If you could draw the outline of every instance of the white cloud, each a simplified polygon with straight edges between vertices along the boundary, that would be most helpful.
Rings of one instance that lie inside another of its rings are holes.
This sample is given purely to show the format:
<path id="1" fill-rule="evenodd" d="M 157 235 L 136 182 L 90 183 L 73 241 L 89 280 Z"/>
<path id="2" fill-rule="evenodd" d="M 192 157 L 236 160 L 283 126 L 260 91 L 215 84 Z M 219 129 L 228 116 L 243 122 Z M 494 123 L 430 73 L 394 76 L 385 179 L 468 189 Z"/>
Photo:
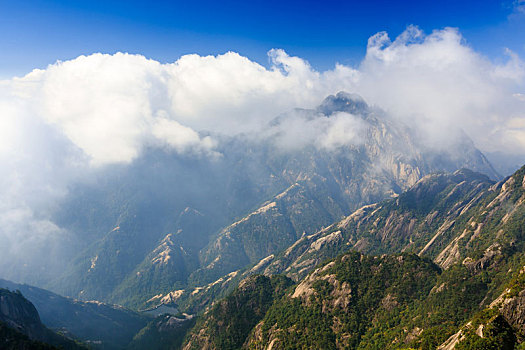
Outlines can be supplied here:
<path id="1" fill-rule="evenodd" d="M 157 117 L 152 127 L 152 132 L 153 136 L 162 141 L 168 146 L 174 149 L 179 153 L 194 152 L 198 153 L 204 150 L 211 153 L 216 144 L 212 138 L 208 136 L 204 137 L 200 137 L 199 134 L 192 129 L 184 126 L 177 122 L 166 117 Z"/>
<path id="2" fill-rule="evenodd" d="M 277 149 L 281 149 L 285 151 L 295 151 L 303 148 L 307 146 L 313 146 L 321 150 L 332 151 L 345 146 L 361 144 L 364 140 L 363 136 L 366 134 L 367 123 L 359 116 L 355 116 L 344 112 L 340 112 L 327 116 L 317 113 L 311 113 L 300 110 L 295 110 L 284 115 L 261 135 L 262 140 L 271 138 Z"/>
<path id="3" fill-rule="evenodd" d="M 169 144 L 181 144 L 168 138 L 176 135 L 188 140 L 187 128 L 175 122 L 170 124 L 169 133 L 152 132 L 158 128 L 158 115 L 168 115 L 169 104 L 166 67 L 155 61 L 146 59 L 142 56 L 117 53 L 113 55 L 96 54 L 89 56 L 82 56 L 72 61 L 60 62 L 43 71 L 34 72 L 27 77 L 38 86 L 30 101 L 36 101 L 35 112 L 40 113 L 43 119 L 55 126 L 90 157 L 94 165 L 131 161 L 139 155 L 142 147 L 150 142 L 152 137 L 158 137 Z M 200 147 L 198 134 L 194 133 L 191 142 L 193 147 Z"/>
<path id="4" fill-rule="evenodd" d="M 462 128 L 474 140 L 477 146 L 485 150 L 500 150 L 525 153 L 523 149 L 508 147 L 510 137 L 516 146 L 522 142 L 515 134 L 503 132 L 495 138 L 492 131 L 497 127 L 502 127 L 509 118 L 519 117 L 523 118 L 524 104 L 512 96 L 524 92 L 525 65 L 516 55 L 509 51 L 509 61 L 503 65 L 493 64 L 469 47 L 456 29 L 451 28 L 435 31 L 426 37 L 416 27 L 411 27 L 391 43 L 385 32 L 370 38 L 367 54 L 359 68 L 359 80 L 355 87 L 356 91 L 364 96 L 366 100 L 377 105 L 411 125 L 416 126 L 430 144 L 436 146 L 447 145 L 454 134 L 453 129 Z"/>
<path id="5" fill-rule="evenodd" d="M 172 64 L 163 64 L 140 56 L 120 53 L 113 55 L 95 54 L 52 65 L 45 70 L 36 70 L 24 77 L 7 81 L 2 84 L 9 94 L 16 96 L 22 108 L 18 108 L 18 113 L 30 113 L 56 128 L 89 157 L 93 166 L 114 163 L 128 163 L 138 156 L 144 145 L 166 144 L 178 151 L 196 151 L 200 153 L 211 150 L 213 143 L 209 138 L 201 139 L 199 132 L 208 131 L 230 135 L 259 129 L 277 114 L 297 106 L 312 107 L 319 103 L 325 95 L 345 88 L 355 77 L 355 72 L 348 68 L 339 66 L 333 71 L 322 73 L 316 72 L 303 59 L 288 56 L 283 50 L 271 50 L 272 67 L 268 69 L 232 51 L 218 56 L 185 55 Z"/>
<path id="6" fill-rule="evenodd" d="M 354 116 L 348 113 L 340 112 L 341 113 L 336 113 L 330 116 L 330 122 L 322 134 L 318 136 L 316 144 L 325 149 L 332 150 L 340 148 L 344 146 L 360 144 L 365 140 L 362 137 L 365 133 L 367 125 L 359 116 Z"/>

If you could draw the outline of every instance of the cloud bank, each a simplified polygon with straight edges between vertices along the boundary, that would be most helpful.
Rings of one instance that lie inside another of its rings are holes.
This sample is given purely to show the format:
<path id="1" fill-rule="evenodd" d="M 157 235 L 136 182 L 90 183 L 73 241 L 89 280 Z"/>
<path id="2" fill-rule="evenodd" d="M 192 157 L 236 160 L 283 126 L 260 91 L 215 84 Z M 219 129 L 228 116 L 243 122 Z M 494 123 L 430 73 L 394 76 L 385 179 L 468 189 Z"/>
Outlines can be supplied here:
<path id="1" fill-rule="evenodd" d="M 443 143 L 450 127 L 463 128 L 481 149 L 525 152 L 525 133 L 523 126 L 525 65 L 514 53 L 508 52 L 508 60 L 504 65 L 491 63 L 467 45 L 457 30 L 448 28 L 426 35 L 412 25 L 392 42 L 384 31 L 369 38 L 366 56 L 358 67 L 336 66 L 332 71 L 316 72 L 304 59 L 289 56 L 282 50 L 269 51 L 270 65 L 268 69 L 232 51 L 218 56 L 185 55 L 172 64 L 162 64 L 139 55 L 119 53 L 113 55 L 95 54 L 57 63 L 44 70 L 36 70 L 23 77 L 0 82 L 2 123 L 12 123 L 11 119 L 32 118 L 63 136 L 86 156 L 94 166 L 115 163 L 127 163 L 138 157 L 144 146 L 165 146 L 180 152 L 206 153 L 214 150 L 214 139 L 202 136 L 204 132 L 232 135 L 260 130 L 276 115 L 295 107 L 312 108 L 327 95 L 343 90 L 360 94 L 370 103 L 409 123 L 418 125 L 435 144 Z M 0 152 L 13 152 L 12 144 L 28 137 L 22 133 L 34 132 L 31 126 L 17 129 L 14 134 L 5 127 L 1 130 Z"/>
<path id="2" fill-rule="evenodd" d="M 296 57 L 289 57 L 283 50 L 271 50 L 269 54 L 273 66 L 269 69 L 232 52 L 217 56 L 186 55 L 171 64 L 162 64 L 139 55 L 118 53 L 114 55 L 95 54 L 52 65 L 45 70 L 36 70 L 25 76 L 1 83 L 4 108 L 10 110 L 8 118 L 17 118 L 28 114 L 55 129 L 86 155 L 94 166 L 116 163 L 128 163 L 137 157 L 144 146 L 167 146 L 179 152 L 205 153 L 213 150 L 214 142 L 210 137 L 201 137 L 199 133 L 208 132 L 230 135 L 258 130 L 278 114 L 297 106 L 312 107 L 330 92 L 344 89 L 355 75 L 354 71 L 341 66 L 332 72 L 316 73 L 306 62 Z"/>
<path id="3" fill-rule="evenodd" d="M 366 56 L 359 69 L 360 77 L 357 89 L 366 98 L 411 125 L 416 125 L 427 140 L 436 146 L 448 144 L 452 129 L 463 129 L 475 142 L 478 147 L 486 151 L 498 150 L 507 152 L 524 154 L 525 150 L 525 129 L 515 121 L 525 119 L 525 106 L 518 96 L 524 91 L 525 65 L 514 53 L 508 51 L 508 61 L 502 65 L 493 64 L 467 46 L 457 30 L 449 29 L 434 32 L 427 36 L 415 27 L 410 27 L 392 42 L 386 33 L 379 33 L 370 38 Z"/>
<path id="4" fill-rule="evenodd" d="M 110 55 L 98 53 L 51 65 L 46 69 L 33 71 L 25 76 L 0 82 L 0 240 L 3 251 L 14 251 L 12 241 L 27 242 L 23 249 L 47 242 L 55 242 L 57 237 L 68 240 L 68 234 L 48 219 L 55 203 L 66 193 L 68 185 L 108 165 L 131 163 L 147 147 L 165 148 L 175 152 L 204 157 L 216 155 L 217 135 L 233 136 L 240 134 L 260 133 L 275 117 L 296 107 L 314 108 L 328 95 L 342 90 L 362 95 L 366 101 L 418 130 L 431 147 L 444 147 L 454 140 L 455 130 L 463 129 L 482 150 L 525 155 L 525 63 L 515 54 L 508 51 L 508 60 L 502 64 L 491 62 L 468 45 L 457 30 L 448 28 L 425 34 L 412 25 L 392 41 L 384 31 L 369 38 L 366 57 L 356 68 L 337 64 L 333 70 L 318 72 L 304 60 L 277 49 L 269 51 L 269 67 L 265 67 L 233 52 L 215 56 L 186 55 L 167 65 L 140 56 L 121 53 Z M 310 144 L 329 150 L 359 142 L 364 125 L 359 117 L 341 113 L 331 117 L 312 120 L 292 116 L 286 122 L 286 137 L 277 138 L 279 147 L 295 148 Z M 7 266 L 10 255 L 0 258 L 0 266 Z M 519 0 L 517 10 L 523 5 Z"/>

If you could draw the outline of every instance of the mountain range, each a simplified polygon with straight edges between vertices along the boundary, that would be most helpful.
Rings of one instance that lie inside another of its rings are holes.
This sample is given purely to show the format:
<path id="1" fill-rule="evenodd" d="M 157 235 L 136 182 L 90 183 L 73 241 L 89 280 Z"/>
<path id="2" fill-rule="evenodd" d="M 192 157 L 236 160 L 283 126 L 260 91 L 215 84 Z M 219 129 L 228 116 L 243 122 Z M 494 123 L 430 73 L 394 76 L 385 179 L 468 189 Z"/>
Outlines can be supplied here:
<path id="1" fill-rule="evenodd" d="M 74 234 L 68 268 L 59 275 L 44 282 L 27 278 L 32 282 L 62 294 L 85 300 L 93 299 L 140 308 L 146 300 L 174 289 L 203 286 L 225 275 L 288 247 L 304 235 L 312 234 L 366 204 L 371 204 L 400 193 L 414 184 L 424 175 L 437 171 L 452 171 L 464 167 L 487 174 L 494 179 L 500 178 L 490 164 L 466 136 L 445 151 L 437 151 L 426 148 L 411 129 L 380 110 L 369 106 L 359 96 L 341 92 L 328 98 L 315 110 L 296 110 L 277 117 L 267 128 L 264 138 L 251 135 L 223 139 L 218 146 L 219 158 L 182 156 L 153 149 L 130 166 L 109 170 L 96 181 L 76 185 L 55 215 L 56 222 Z M 314 144 L 307 144 L 297 149 L 277 146 L 288 136 L 284 131 L 290 119 L 308 123 L 338 117 L 340 113 L 349 118 L 357 117 L 364 126 L 359 139 L 334 149 L 319 148 Z"/>
<path id="2" fill-rule="evenodd" d="M 18 290 L 32 303 L 47 327 L 93 348 L 116 349 L 240 349 L 342 348 L 363 349 L 411 348 L 436 349 L 490 348 L 500 343 L 510 349 L 520 345 L 525 336 L 524 297 L 525 166 L 504 180 L 465 134 L 446 147 L 432 148 L 418 137 L 418 132 L 354 94 L 342 92 L 326 98 L 316 109 L 297 109 L 276 117 L 260 135 L 214 136 L 218 141 L 215 156 L 190 156 L 150 148 L 135 162 L 102 170 L 94 180 L 76 183 L 53 215 L 53 221 L 72 235 L 64 244 L 68 263 L 60 271 L 27 265 L 11 273 L 36 287 L 0 280 L 0 287 Z M 311 141 L 308 135 L 293 136 L 289 125 L 318 125 L 342 118 L 356 127 L 356 136 Z"/>

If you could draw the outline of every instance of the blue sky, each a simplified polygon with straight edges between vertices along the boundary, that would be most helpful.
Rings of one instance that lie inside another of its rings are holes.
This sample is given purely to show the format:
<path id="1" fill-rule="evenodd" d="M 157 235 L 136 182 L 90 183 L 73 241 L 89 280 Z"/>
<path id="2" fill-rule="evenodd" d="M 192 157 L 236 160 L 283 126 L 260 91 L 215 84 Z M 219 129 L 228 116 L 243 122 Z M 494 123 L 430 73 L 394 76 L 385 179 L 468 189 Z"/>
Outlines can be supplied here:
<path id="1" fill-rule="evenodd" d="M 502 59 L 506 47 L 525 57 L 525 4 L 524 0 L 484 1 L 436 0 L 432 1 L 279 1 L 272 0 L 234 1 L 102 1 L 98 0 L 84 1 L 10 1 L 0 0 L 0 78 L 22 75 L 34 68 L 43 68 L 57 60 L 72 59 L 82 54 L 123 52 L 138 53 L 163 62 L 173 62 L 182 54 L 195 53 L 202 55 L 223 53 L 230 50 L 238 52 L 264 65 L 268 62 L 266 52 L 272 48 L 282 48 L 290 54 L 299 56 L 309 61 L 314 68 L 321 70 L 330 69 L 337 62 L 349 65 L 357 65 L 365 54 L 367 38 L 380 31 L 386 31 L 394 38 L 410 24 L 417 25 L 426 32 L 449 26 L 458 28 L 469 44 L 476 50 L 496 61 Z"/>

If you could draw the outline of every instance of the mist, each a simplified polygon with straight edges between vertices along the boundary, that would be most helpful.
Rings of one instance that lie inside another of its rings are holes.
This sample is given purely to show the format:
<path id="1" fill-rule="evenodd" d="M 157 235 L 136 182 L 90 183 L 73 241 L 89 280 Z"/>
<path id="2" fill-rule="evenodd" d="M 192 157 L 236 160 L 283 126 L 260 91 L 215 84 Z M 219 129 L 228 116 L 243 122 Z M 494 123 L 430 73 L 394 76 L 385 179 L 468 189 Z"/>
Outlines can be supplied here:
<path id="1" fill-rule="evenodd" d="M 389 117 L 411 126 L 430 149 L 444 150 L 465 132 L 483 152 L 504 154 L 525 161 L 525 62 L 510 50 L 506 62 L 496 64 L 472 49 L 456 29 L 446 28 L 426 34 L 414 26 L 410 26 L 393 41 L 384 31 L 369 38 L 366 56 L 356 68 L 338 64 L 331 70 L 318 72 L 304 60 L 277 49 L 268 51 L 269 65 L 265 67 L 234 52 L 216 56 L 185 55 L 171 63 L 164 64 L 140 55 L 118 53 L 111 55 L 98 53 L 51 65 L 43 70 L 35 70 L 24 76 L 0 81 L 0 247 L 4 253 L 0 259 L 0 274 L 7 275 L 15 266 L 40 267 L 52 275 L 69 255 L 68 249 L 76 240 L 75 234 L 55 223 L 52 217 L 73 185 L 101 176 L 115 166 L 130 167 L 148 150 L 153 149 L 212 162 L 221 158 L 221 139 L 240 137 L 268 140 L 279 150 L 297 150 L 310 145 L 324 151 L 334 151 L 342 147 L 361 144 L 366 122 L 360 115 L 340 113 L 327 117 L 314 110 L 326 96 L 342 91 L 358 94 L 369 104 Z M 281 124 L 272 123 L 276 117 L 284 114 Z M 307 113 L 294 108 L 314 109 Z"/>

